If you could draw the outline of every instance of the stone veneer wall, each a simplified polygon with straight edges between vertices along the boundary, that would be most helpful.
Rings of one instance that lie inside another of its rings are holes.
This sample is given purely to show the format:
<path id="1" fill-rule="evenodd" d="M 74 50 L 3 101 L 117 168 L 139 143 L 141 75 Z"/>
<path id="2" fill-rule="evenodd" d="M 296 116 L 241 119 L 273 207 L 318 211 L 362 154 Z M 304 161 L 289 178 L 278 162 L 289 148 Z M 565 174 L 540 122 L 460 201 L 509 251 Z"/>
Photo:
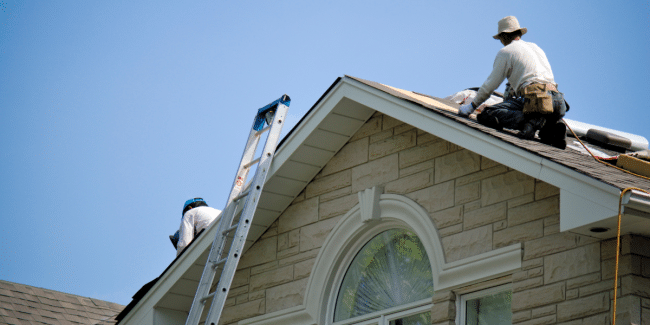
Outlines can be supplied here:
<path id="1" fill-rule="evenodd" d="M 383 185 L 385 193 L 403 194 L 417 202 L 427 210 L 439 231 L 447 263 L 455 261 L 519 242 L 523 243 L 522 269 L 511 275 L 513 290 L 513 323 L 522 325 L 543 324 L 610 324 L 613 296 L 614 240 L 603 241 L 580 235 L 559 232 L 559 190 L 554 187 L 401 122 L 389 116 L 376 113 L 331 160 L 290 206 L 241 259 L 220 324 L 233 324 L 241 320 L 303 304 L 305 288 L 319 249 L 330 231 L 343 215 L 358 203 L 357 192 L 376 185 Z M 619 324 L 639 324 L 642 315 L 646 325 L 650 322 L 650 262 L 650 241 L 641 237 L 626 236 L 624 240 L 621 268 L 622 295 L 619 300 Z M 432 320 L 434 324 L 455 324 L 455 293 L 442 292 L 433 297 Z"/>

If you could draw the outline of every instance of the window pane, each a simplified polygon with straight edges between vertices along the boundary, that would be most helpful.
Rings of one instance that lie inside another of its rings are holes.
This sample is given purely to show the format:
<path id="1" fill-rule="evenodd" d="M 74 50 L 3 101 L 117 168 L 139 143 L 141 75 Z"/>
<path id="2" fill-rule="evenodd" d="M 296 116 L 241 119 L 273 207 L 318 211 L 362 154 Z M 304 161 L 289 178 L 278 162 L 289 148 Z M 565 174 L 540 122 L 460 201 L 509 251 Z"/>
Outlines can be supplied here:
<path id="1" fill-rule="evenodd" d="M 346 273 L 337 298 L 334 317 L 334 321 L 338 321 L 428 298 L 433 295 L 433 282 L 430 262 L 421 242 L 414 233 L 401 229 L 391 229 L 376 236 L 367 243 L 363 247 L 354 259 Z"/>
<path id="2" fill-rule="evenodd" d="M 508 325 L 512 324 L 511 317 L 512 319 L 511 305 L 512 291 L 506 291 L 495 294 L 467 301 L 466 308 L 467 312 L 466 313 L 466 325 Z"/>
<path id="3" fill-rule="evenodd" d="M 430 312 L 427 312 L 419 314 L 405 317 L 389 321 L 389 325 L 430 325 L 431 323 L 431 317 Z"/>

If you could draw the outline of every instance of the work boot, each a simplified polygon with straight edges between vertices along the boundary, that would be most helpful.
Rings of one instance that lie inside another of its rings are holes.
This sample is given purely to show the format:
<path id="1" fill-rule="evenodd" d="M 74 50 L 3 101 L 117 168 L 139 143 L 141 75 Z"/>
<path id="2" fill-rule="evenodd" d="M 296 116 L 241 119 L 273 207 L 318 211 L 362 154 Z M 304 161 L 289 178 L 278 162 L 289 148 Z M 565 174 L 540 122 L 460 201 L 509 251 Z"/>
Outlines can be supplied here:
<path id="1" fill-rule="evenodd" d="M 523 139 L 527 140 L 531 140 L 534 138 L 536 130 L 535 129 L 531 123 L 525 123 L 523 129 L 519 132 L 518 136 Z"/>
<path id="2" fill-rule="evenodd" d="M 563 122 L 559 121 L 551 125 L 546 126 L 540 130 L 539 135 L 542 143 L 548 144 L 560 149 L 564 150 L 566 147 L 566 126 Z"/>
<path id="3" fill-rule="evenodd" d="M 489 115 L 485 112 L 481 112 L 481 113 L 477 115 L 477 121 L 481 124 L 488 127 L 493 128 L 497 130 L 502 130 L 503 127 L 500 125 L 498 119 L 494 116 Z"/>
<path id="4" fill-rule="evenodd" d="M 526 140 L 531 140 L 534 138 L 536 131 L 542 129 L 546 122 L 545 118 L 536 114 L 531 116 L 525 116 L 525 120 L 523 128 L 520 131 L 518 135 L 522 138 Z"/>

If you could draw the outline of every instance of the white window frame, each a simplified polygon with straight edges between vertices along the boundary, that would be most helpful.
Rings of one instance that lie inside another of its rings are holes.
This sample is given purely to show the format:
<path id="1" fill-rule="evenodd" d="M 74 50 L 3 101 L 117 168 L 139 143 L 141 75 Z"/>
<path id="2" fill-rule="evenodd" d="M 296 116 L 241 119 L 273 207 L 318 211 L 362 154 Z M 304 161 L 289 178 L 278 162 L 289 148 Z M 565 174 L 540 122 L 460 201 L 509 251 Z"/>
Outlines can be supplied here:
<path id="1" fill-rule="evenodd" d="M 460 295 L 460 299 L 457 300 L 457 309 L 459 312 L 457 313 L 456 322 L 459 325 L 466 325 L 466 318 L 467 310 L 466 305 L 468 300 L 471 300 L 507 291 L 512 291 L 512 284 L 505 284 L 482 290 Z"/>
<path id="2" fill-rule="evenodd" d="M 430 298 L 403 305 L 394 307 L 379 311 L 332 323 L 332 325 L 368 325 L 372 324 L 383 325 L 388 325 L 390 321 L 396 319 L 413 315 L 429 311 L 430 312 L 433 305 Z"/>

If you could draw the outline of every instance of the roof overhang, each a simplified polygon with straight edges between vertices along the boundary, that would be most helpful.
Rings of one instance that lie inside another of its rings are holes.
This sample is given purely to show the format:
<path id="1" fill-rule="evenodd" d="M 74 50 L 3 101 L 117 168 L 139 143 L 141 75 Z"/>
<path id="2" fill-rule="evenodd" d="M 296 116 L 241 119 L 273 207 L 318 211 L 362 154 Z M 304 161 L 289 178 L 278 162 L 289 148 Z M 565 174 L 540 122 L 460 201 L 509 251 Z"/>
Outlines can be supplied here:
<path id="1" fill-rule="evenodd" d="M 449 109 L 449 104 L 431 98 L 379 84 L 370 85 L 348 76 L 337 79 L 334 83 L 283 140 L 272 163 L 247 240 L 246 250 L 257 240 L 291 203 L 326 164 L 376 111 L 383 113 L 511 168 L 560 188 L 560 231 L 572 231 L 598 237 L 613 237 L 609 232 L 598 234 L 589 232 L 590 228 L 600 224 L 609 224 L 616 217 L 619 197 L 621 189 L 602 182 L 563 165 L 545 158 L 488 134 L 482 130 L 483 126 L 470 126 L 459 122 L 440 112 Z M 188 312 L 212 242 L 218 228 L 213 224 L 162 274 L 160 278 L 124 318 L 122 322 L 138 321 L 155 307 Z M 626 211 L 637 223 L 624 231 L 650 235 L 650 221 L 648 217 L 649 198 L 632 192 L 625 204 Z"/>
<path id="2" fill-rule="evenodd" d="M 621 191 L 618 187 L 607 184 L 559 163 L 555 162 L 523 149 L 508 142 L 491 136 L 482 131 L 480 126 L 472 127 L 462 124 L 441 114 L 435 114 L 430 109 L 432 105 L 422 102 L 417 94 L 411 92 L 404 98 L 395 97 L 390 86 L 381 90 L 350 78 L 345 78 L 346 84 L 359 90 L 349 99 L 363 103 L 379 111 L 497 162 L 552 185 L 560 188 L 560 231 L 569 231 L 600 238 L 610 238 L 616 235 L 616 226 L 619 196 Z M 650 235 L 650 219 L 641 206 L 648 208 L 650 201 L 643 199 L 632 199 L 635 208 L 629 207 L 624 210 L 627 219 L 621 230 L 623 234 L 632 233 Z M 596 233 L 590 230 L 597 227 L 609 228 L 608 231 Z M 631 197 L 641 197 L 638 191 Z"/>

